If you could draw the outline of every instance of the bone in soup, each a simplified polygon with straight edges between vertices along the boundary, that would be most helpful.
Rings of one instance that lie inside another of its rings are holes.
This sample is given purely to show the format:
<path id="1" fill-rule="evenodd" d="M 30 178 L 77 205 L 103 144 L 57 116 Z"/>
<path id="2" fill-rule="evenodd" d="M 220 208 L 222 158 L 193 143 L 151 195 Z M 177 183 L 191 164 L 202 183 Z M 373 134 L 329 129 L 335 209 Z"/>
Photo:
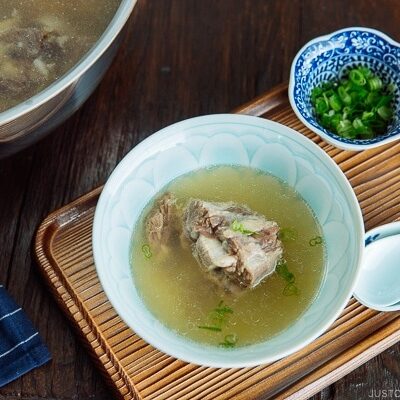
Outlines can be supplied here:
<path id="1" fill-rule="evenodd" d="M 147 308 L 166 326 L 193 341 L 226 348 L 249 345 L 266 340 L 290 326 L 306 311 L 317 294 L 323 278 L 325 269 L 324 247 L 321 229 L 311 209 L 299 194 L 287 184 L 273 176 L 252 168 L 235 166 L 220 166 L 201 169 L 178 177 L 153 198 L 143 211 L 132 236 L 131 261 L 134 282 Z"/>
<path id="2" fill-rule="evenodd" d="M 0 112 L 5 110 L 29 98 L 43 89 L 66 73 L 89 50 L 102 34 L 115 13 L 121 1 L 115 0 L 22 0 L 15 1 L 7 0 L 0 0 Z"/>

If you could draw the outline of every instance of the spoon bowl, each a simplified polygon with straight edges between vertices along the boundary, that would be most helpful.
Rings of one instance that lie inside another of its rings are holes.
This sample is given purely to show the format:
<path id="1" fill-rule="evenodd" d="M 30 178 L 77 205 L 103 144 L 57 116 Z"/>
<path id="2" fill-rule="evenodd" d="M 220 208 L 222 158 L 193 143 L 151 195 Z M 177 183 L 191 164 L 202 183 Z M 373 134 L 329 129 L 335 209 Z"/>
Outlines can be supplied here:
<path id="1" fill-rule="evenodd" d="M 362 272 L 359 278 L 354 295 L 362 303 L 373 309 L 384 311 L 391 311 L 400 310 L 400 234 L 395 234 L 375 241 L 366 246 L 364 260 L 362 266 Z"/>

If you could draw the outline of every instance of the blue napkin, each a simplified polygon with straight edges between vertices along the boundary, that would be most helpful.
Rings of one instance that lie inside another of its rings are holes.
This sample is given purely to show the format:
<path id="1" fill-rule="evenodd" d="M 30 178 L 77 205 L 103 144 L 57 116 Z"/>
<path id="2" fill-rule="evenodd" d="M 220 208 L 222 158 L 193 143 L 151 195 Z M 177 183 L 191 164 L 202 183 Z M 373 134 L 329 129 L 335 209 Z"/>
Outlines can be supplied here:
<path id="1" fill-rule="evenodd" d="M 1 284 L 0 286 L 0 387 L 1 387 L 31 370 L 40 366 L 50 360 L 50 355 L 48 350 L 41 340 L 38 333 L 34 328 L 24 313 L 9 296 Z"/>

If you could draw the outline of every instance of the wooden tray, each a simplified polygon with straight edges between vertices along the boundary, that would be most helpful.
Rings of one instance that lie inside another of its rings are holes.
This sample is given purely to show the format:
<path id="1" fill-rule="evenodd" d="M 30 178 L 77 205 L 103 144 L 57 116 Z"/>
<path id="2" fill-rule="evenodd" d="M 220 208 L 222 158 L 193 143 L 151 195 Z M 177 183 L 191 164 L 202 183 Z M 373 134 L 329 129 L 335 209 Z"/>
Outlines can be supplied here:
<path id="1" fill-rule="evenodd" d="M 400 340 L 400 313 L 382 313 L 369 310 L 352 299 L 340 317 L 326 333 L 304 349 L 291 356 L 271 364 L 245 369 L 224 369 L 208 368 L 189 364 L 165 355 L 146 343 L 124 324 L 108 301 L 99 283 L 93 263 L 91 244 L 91 235 L 94 210 L 102 188 L 98 188 L 50 215 L 39 228 L 36 239 L 35 249 L 39 266 L 56 300 L 76 329 L 100 370 L 120 397 L 124 399 L 234 399 L 277 398 L 306 399 Z M 392 221 L 400 215 L 400 142 L 368 151 L 357 153 L 343 151 L 328 145 L 302 125 L 289 106 L 286 85 L 282 85 L 234 111 L 259 116 L 278 121 L 299 131 L 320 145 L 340 166 L 350 180 L 362 207 L 366 229 Z"/>

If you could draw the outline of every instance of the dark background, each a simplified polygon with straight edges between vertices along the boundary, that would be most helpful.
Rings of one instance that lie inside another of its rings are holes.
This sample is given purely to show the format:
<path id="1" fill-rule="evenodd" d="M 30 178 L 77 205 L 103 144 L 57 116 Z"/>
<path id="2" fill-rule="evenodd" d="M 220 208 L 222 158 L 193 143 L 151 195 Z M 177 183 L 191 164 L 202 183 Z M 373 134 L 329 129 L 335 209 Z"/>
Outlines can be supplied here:
<path id="1" fill-rule="evenodd" d="M 34 322 L 52 352 L 53 362 L 0 389 L 0 399 L 111 399 L 111 394 L 42 282 L 32 255 L 32 239 L 40 222 L 48 213 L 105 182 L 113 168 L 132 147 L 147 136 L 165 126 L 185 118 L 201 114 L 226 112 L 258 95 L 288 78 L 291 62 L 298 49 L 313 37 L 347 26 L 366 26 L 380 29 L 400 42 L 400 1 L 396 0 L 320 0 L 139 0 L 128 25 L 123 43 L 115 61 L 96 92 L 75 115 L 43 141 L 17 155 L 0 161 L 0 280 Z M 400 389 L 400 346 L 396 345 L 317 395 L 312 399 L 366 399 L 373 389 Z"/>

